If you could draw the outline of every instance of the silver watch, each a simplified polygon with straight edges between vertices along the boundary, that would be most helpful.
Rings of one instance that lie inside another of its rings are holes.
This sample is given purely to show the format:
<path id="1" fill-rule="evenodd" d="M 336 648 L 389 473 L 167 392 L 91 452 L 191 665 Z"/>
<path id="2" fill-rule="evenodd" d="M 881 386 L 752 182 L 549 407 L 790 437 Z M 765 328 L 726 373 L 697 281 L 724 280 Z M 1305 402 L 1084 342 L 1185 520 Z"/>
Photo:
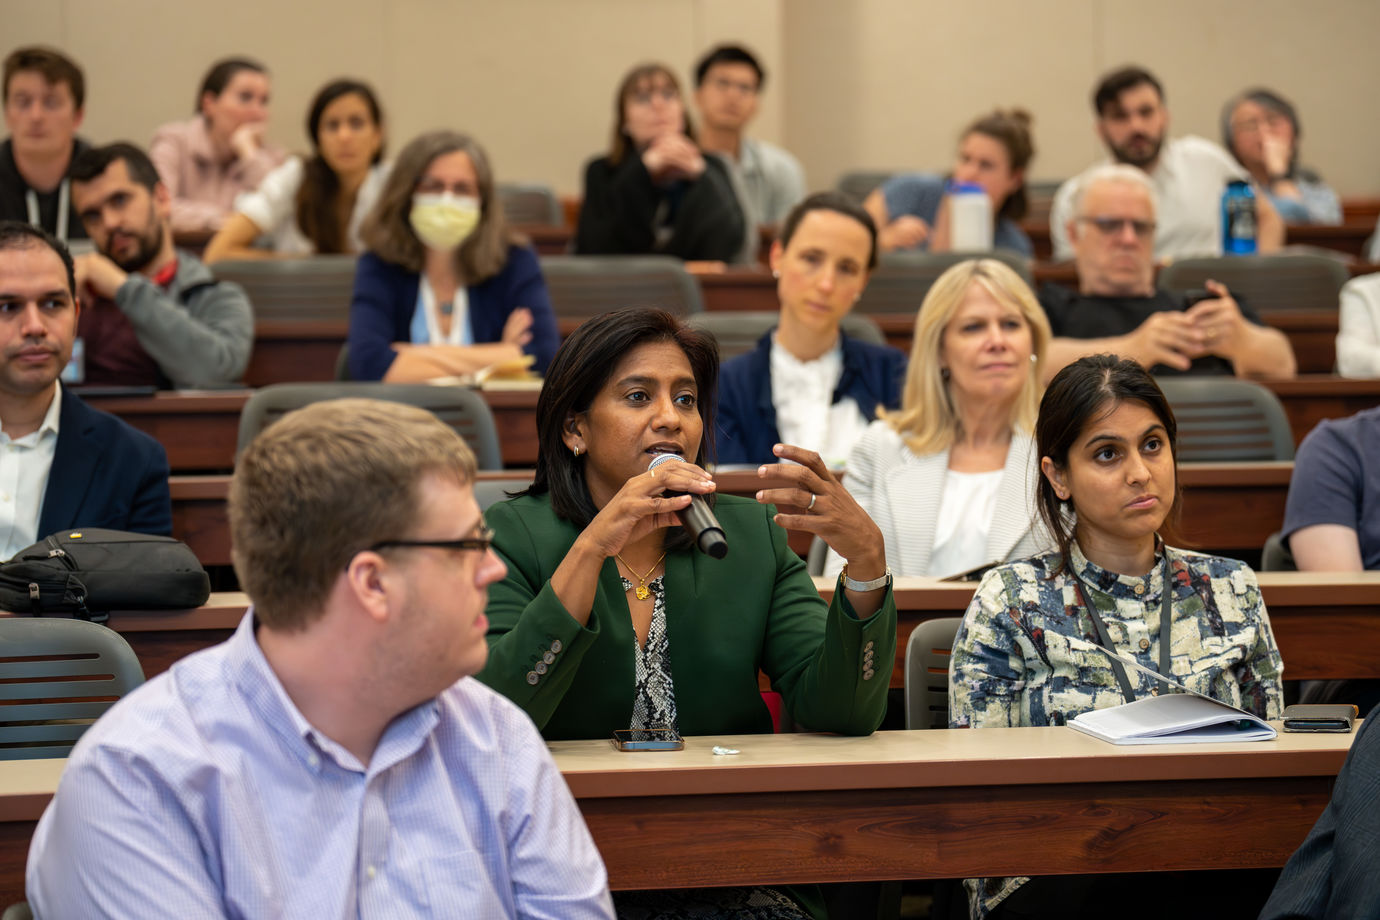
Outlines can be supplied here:
<path id="1" fill-rule="evenodd" d="M 846 589 L 857 592 L 871 591 L 891 585 L 893 578 L 890 568 L 886 565 L 884 575 L 868 581 L 860 581 L 847 576 L 847 562 L 839 575 Z"/>

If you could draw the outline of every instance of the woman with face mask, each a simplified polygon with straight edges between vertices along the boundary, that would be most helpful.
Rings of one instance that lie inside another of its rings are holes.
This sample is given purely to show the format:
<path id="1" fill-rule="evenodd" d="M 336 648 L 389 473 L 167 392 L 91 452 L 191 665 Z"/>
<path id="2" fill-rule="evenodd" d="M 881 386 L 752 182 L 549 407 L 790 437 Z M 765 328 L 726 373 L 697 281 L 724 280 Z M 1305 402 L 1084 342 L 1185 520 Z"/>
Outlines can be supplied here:
<path id="1" fill-rule="evenodd" d="M 484 151 L 470 136 L 441 130 L 416 137 L 399 156 L 375 206 L 360 228 L 366 250 L 357 264 L 349 331 L 349 373 L 360 381 L 411 382 L 471 373 L 496 363 L 533 355 L 535 371 L 544 371 L 560 342 L 556 322 L 535 252 L 507 226 L 495 195 L 493 174 Z"/>

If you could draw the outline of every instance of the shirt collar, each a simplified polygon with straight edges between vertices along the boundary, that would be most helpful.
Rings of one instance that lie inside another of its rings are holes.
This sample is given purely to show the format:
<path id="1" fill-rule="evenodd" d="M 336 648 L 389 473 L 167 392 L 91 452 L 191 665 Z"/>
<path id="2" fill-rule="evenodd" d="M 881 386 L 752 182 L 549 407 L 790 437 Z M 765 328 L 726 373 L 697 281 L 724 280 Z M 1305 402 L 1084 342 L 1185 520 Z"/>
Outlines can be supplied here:
<path id="1" fill-rule="evenodd" d="M 1089 585 L 1116 598 L 1143 601 L 1153 597 L 1158 599 L 1163 583 L 1163 561 L 1166 550 L 1162 542 L 1157 541 L 1154 563 L 1147 574 L 1138 576 L 1118 573 L 1107 570 L 1091 562 L 1083 553 L 1075 539 L 1070 546 L 1070 559 L 1073 570 Z"/>
<path id="2" fill-rule="evenodd" d="M 760 158 L 755 143 L 747 137 L 743 137 L 740 141 L 738 156 L 738 165 L 744 174 L 754 175 L 760 172 Z"/>
<path id="3" fill-rule="evenodd" d="M 39 437 L 50 431 L 55 437 L 59 432 L 62 396 L 61 382 L 55 381 L 52 400 L 38 429 Z"/>

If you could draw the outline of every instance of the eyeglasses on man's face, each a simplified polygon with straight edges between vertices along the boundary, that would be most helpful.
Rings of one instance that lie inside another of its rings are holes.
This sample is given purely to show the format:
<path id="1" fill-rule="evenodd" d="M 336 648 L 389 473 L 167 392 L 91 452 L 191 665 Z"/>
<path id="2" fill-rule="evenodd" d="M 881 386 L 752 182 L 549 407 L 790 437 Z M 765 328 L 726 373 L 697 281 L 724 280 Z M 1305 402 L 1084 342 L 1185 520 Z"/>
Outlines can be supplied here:
<path id="1" fill-rule="evenodd" d="M 419 548 L 432 548 L 456 551 L 474 551 L 485 552 L 489 550 L 494 540 L 494 531 L 481 519 L 475 536 L 449 540 L 405 540 L 401 539 L 380 541 L 368 547 L 367 551 L 377 552 L 382 550 L 400 548 L 404 549 Z"/>
<path id="2" fill-rule="evenodd" d="M 1157 224 L 1153 221 L 1147 221 L 1128 218 L 1106 217 L 1078 217 L 1079 222 L 1090 224 L 1101 234 L 1105 236 L 1112 236 L 1121 234 L 1125 228 L 1130 227 L 1137 237 L 1144 240 L 1153 237 Z"/>

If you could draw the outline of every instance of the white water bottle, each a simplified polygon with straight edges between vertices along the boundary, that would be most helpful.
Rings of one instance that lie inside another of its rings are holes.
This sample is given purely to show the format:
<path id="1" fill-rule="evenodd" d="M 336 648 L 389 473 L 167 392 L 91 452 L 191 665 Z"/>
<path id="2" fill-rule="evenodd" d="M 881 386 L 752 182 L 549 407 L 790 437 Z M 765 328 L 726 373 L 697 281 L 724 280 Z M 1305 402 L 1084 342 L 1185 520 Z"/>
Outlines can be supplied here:
<path id="1" fill-rule="evenodd" d="M 950 226 L 951 247 L 953 251 L 972 252 L 987 252 L 993 249 L 994 236 L 993 215 L 989 199 L 982 187 L 975 183 L 951 183 L 949 190 Z"/>

